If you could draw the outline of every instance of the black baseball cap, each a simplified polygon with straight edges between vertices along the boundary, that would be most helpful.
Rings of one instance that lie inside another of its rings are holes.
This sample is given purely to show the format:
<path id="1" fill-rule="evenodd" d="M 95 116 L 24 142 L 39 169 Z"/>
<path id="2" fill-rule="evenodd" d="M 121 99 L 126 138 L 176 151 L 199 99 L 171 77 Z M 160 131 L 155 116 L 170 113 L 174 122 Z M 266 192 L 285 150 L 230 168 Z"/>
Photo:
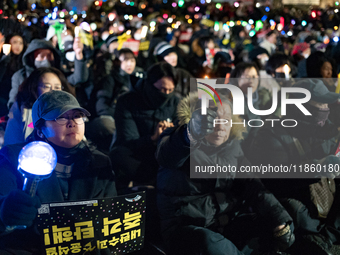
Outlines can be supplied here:
<path id="1" fill-rule="evenodd" d="M 32 112 L 33 126 L 35 127 L 37 122 L 42 119 L 47 120 L 54 120 L 66 112 L 70 110 L 79 110 L 83 112 L 86 116 L 90 116 L 90 113 L 85 109 L 80 106 L 76 98 L 71 94 L 64 91 L 60 91 L 55 90 L 44 93 L 35 101 L 32 108 Z"/>

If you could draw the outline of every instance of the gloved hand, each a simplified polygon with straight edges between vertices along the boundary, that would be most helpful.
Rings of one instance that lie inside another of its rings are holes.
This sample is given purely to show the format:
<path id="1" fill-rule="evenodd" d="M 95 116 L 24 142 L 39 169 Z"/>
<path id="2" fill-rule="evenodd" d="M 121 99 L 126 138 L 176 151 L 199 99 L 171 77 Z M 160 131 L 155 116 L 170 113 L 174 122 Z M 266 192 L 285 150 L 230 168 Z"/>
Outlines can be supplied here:
<path id="1" fill-rule="evenodd" d="M 35 218 L 37 214 L 38 210 L 37 210 L 41 205 L 40 199 L 36 196 L 32 197 L 21 190 L 17 189 L 10 192 L 4 199 L 1 205 L 0 210 L 0 218 L 2 222 L 5 226 L 11 226 L 24 225 L 28 227 L 32 225 Z"/>
<path id="2" fill-rule="evenodd" d="M 338 176 L 340 175 L 340 158 L 334 155 L 329 155 L 325 157 L 316 162 L 319 164 L 326 167 L 322 167 L 322 171 L 317 174 L 322 177 L 332 178 L 333 179 Z"/>
<path id="3" fill-rule="evenodd" d="M 287 224 L 284 228 L 276 232 L 274 232 L 274 249 L 277 251 L 283 251 L 289 248 L 295 241 L 295 237 L 294 232 L 293 234 L 294 228 L 293 223 L 289 224 Z"/>
<path id="4" fill-rule="evenodd" d="M 206 135 L 208 135 L 214 131 L 214 120 L 217 116 L 217 108 L 207 108 L 207 114 L 205 115 L 201 115 L 201 109 L 198 109 L 194 111 L 188 125 L 189 131 L 194 140 L 199 140 L 203 139 Z"/>

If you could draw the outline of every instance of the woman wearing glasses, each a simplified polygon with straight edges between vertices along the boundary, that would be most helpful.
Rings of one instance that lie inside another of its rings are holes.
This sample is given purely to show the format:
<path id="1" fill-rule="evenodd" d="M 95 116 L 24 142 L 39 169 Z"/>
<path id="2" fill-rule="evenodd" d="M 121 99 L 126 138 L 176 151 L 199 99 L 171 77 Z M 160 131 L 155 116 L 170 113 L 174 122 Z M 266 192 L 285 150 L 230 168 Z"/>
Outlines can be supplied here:
<path id="1" fill-rule="evenodd" d="M 62 91 L 51 91 L 43 94 L 37 99 L 32 108 L 32 115 L 34 127 L 33 138 L 37 141 L 45 141 L 53 147 L 57 155 L 57 165 L 50 177 L 39 182 L 35 196 L 31 197 L 22 191 L 23 177 L 18 174 L 17 166 L 19 153 L 24 144 L 6 145 L 0 152 L 0 237 L 0 254 L 43 254 L 39 235 L 35 230 L 34 221 L 37 216 L 37 210 L 41 203 L 72 201 L 113 197 L 117 195 L 112 167 L 109 157 L 88 145 L 84 140 L 85 122 L 89 112 L 80 106 L 76 99 L 69 93 Z M 22 225 L 28 226 L 25 230 L 6 231 L 6 226 L 15 226 Z"/>
<path id="2" fill-rule="evenodd" d="M 29 135 L 33 132 L 32 117 L 31 113 L 33 104 L 40 95 L 52 90 L 63 90 L 75 94 L 70 90 L 72 89 L 68 83 L 62 72 L 55 68 L 52 67 L 44 68 L 39 68 L 33 71 L 29 77 L 20 85 L 16 101 L 12 106 L 9 113 L 9 119 L 6 127 L 4 141 L 4 145 L 13 144 L 24 142 Z"/>

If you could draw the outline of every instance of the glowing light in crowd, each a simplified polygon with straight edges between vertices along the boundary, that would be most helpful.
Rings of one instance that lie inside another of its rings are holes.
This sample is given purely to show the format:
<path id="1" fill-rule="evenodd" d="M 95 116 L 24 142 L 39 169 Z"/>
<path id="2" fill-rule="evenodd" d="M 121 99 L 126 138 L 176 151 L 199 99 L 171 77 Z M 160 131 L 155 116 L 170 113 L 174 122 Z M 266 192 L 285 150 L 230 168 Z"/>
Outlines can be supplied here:
<path id="1" fill-rule="evenodd" d="M 249 24 L 247 24 L 246 27 L 247 30 L 251 30 L 251 25 Z"/>
<path id="2" fill-rule="evenodd" d="M 268 8 L 267 6 L 265 9 L 266 12 L 269 12 L 270 10 L 269 6 Z"/>
<path id="3" fill-rule="evenodd" d="M 234 27 L 235 24 L 234 21 L 230 21 L 229 25 L 230 27 Z"/>
<path id="4" fill-rule="evenodd" d="M 142 18 L 143 16 L 143 14 L 142 13 L 138 13 L 137 16 L 138 18 Z"/>
<path id="5" fill-rule="evenodd" d="M 17 17 L 18 20 L 21 20 L 23 16 L 21 15 L 23 14 L 18 14 Z"/>
<path id="6" fill-rule="evenodd" d="M 168 23 L 172 23 L 173 21 L 173 19 L 172 18 L 168 18 L 167 22 L 168 20 Z"/>
<path id="7" fill-rule="evenodd" d="M 195 19 L 199 19 L 200 18 L 199 14 L 195 14 L 194 17 Z"/>
<path id="8" fill-rule="evenodd" d="M 288 31 L 287 34 L 288 36 L 292 36 L 293 34 L 293 32 L 292 31 Z"/>
<path id="9" fill-rule="evenodd" d="M 130 1 L 126 1 L 125 3 L 126 5 L 130 5 Z"/>
<path id="10" fill-rule="evenodd" d="M 49 21 L 49 20 L 48 16 L 45 16 L 44 18 L 44 22 L 46 25 Z"/>
<path id="11" fill-rule="evenodd" d="M 31 6 L 31 8 L 32 10 L 36 9 L 36 4 L 34 2 Z"/>
<path id="12" fill-rule="evenodd" d="M 333 40 L 335 42 L 339 42 L 339 37 L 334 37 Z"/>
<path id="13" fill-rule="evenodd" d="M 185 19 L 189 19 L 191 17 L 189 15 L 185 15 Z"/>
<path id="14" fill-rule="evenodd" d="M 254 25 L 254 20 L 253 19 L 249 19 L 248 23 L 252 25 L 253 23 Z"/>
<path id="15" fill-rule="evenodd" d="M 133 15 L 129 15 L 129 20 L 132 20 L 133 19 Z"/>
<path id="16" fill-rule="evenodd" d="M 325 45 L 326 44 L 329 44 L 330 40 L 328 36 L 325 36 L 323 41 Z"/>
<path id="17" fill-rule="evenodd" d="M 241 21 L 237 21 L 236 23 L 237 25 L 241 25 Z"/>
<path id="18" fill-rule="evenodd" d="M 206 0 L 206 3 L 211 3 L 211 0 Z"/>
<path id="19" fill-rule="evenodd" d="M 195 12 L 197 12 L 201 9 L 199 8 L 201 7 L 197 6 L 194 8 Z"/>
<path id="20" fill-rule="evenodd" d="M 205 0 L 201 0 L 200 2 L 201 4 L 205 4 Z"/>
<path id="21" fill-rule="evenodd" d="M 248 23 L 246 21 L 242 21 L 242 26 L 245 27 Z"/>
<path id="22" fill-rule="evenodd" d="M 99 5 L 99 1 L 95 1 L 95 5 L 98 6 Z"/>
<path id="23" fill-rule="evenodd" d="M 286 34 L 284 30 L 282 30 L 281 33 L 283 35 L 285 35 Z"/>
<path id="24" fill-rule="evenodd" d="M 147 26 L 143 26 L 142 28 L 141 35 L 142 38 L 145 38 L 147 34 L 148 28 Z"/>
<path id="25" fill-rule="evenodd" d="M 291 22 L 292 25 L 295 25 L 296 23 L 296 21 L 292 19 Z"/>
<path id="26" fill-rule="evenodd" d="M 179 0 L 178 2 L 178 6 L 181 7 L 183 7 L 184 3 L 184 0 Z"/>
<path id="27" fill-rule="evenodd" d="M 49 13 L 49 10 L 47 9 L 45 9 L 45 13 Z"/>
<path id="28" fill-rule="evenodd" d="M 50 20 L 52 16 L 52 15 L 50 12 L 48 15 L 47 15 Z"/>
<path id="29" fill-rule="evenodd" d="M 307 21 L 303 20 L 301 23 L 302 26 L 306 26 L 307 25 Z"/>
<path id="30" fill-rule="evenodd" d="M 217 20 L 214 24 L 214 31 L 217 31 L 215 32 L 219 31 L 220 25 L 219 27 L 219 23 Z"/>
<path id="31" fill-rule="evenodd" d="M 218 3 L 214 6 L 218 9 L 219 9 L 223 6 L 219 3 Z"/>
<path id="32" fill-rule="evenodd" d="M 272 19 L 270 19 L 269 24 L 270 22 L 270 26 L 275 26 L 276 24 L 276 22 Z"/>
<path id="33" fill-rule="evenodd" d="M 73 15 L 74 13 L 74 11 L 72 9 L 69 13 L 69 15 Z"/>
<path id="34" fill-rule="evenodd" d="M 334 26 L 334 30 L 338 30 L 338 26 Z"/>
<path id="35" fill-rule="evenodd" d="M 125 3 L 125 0 L 120 0 L 121 3 Z"/>
<path id="36" fill-rule="evenodd" d="M 234 2 L 234 5 L 237 9 L 240 5 L 239 2 Z"/>
<path id="37" fill-rule="evenodd" d="M 172 4 L 173 9 L 174 8 L 178 5 L 174 2 Z"/>
<path id="38" fill-rule="evenodd" d="M 57 17 L 57 14 L 58 13 L 54 12 L 52 14 L 52 18 L 54 21 Z"/>
<path id="39" fill-rule="evenodd" d="M 64 18 L 65 16 L 64 12 L 60 12 L 59 14 L 60 18 Z"/>
<path id="40" fill-rule="evenodd" d="M 192 19 L 188 19 L 188 23 L 191 24 L 192 23 Z"/>
<path id="41" fill-rule="evenodd" d="M 90 26 L 93 32 L 94 31 L 98 28 L 97 27 L 96 23 L 91 23 Z"/>
<path id="42" fill-rule="evenodd" d="M 155 27 L 156 26 L 156 22 L 155 21 L 151 21 L 150 23 L 150 27 Z"/>
<path id="43" fill-rule="evenodd" d="M 339 6 L 339 2 L 337 0 L 335 3 L 336 6 Z"/>
<path id="44" fill-rule="evenodd" d="M 108 15 L 109 21 L 113 21 L 115 19 L 116 15 L 113 13 L 111 13 Z"/>
<path id="45" fill-rule="evenodd" d="M 125 14 L 124 17 L 125 20 L 128 20 L 129 19 L 129 15 Z"/>
<path id="46" fill-rule="evenodd" d="M 71 23 L 74 23 L 76 21 L 72 18 L 70 19 Z"/>
<path id="47" fill-rule="evenodd" d="M 335 8 L 334 13 L 338 13 L 338 11 L 340 10 L 336 9 Z"/>
<path id="48" fill-rule="evenodd" d="M 163 0 L 163 2 L 165 5 L 168 1 L 167 0 Z"/>
<path id="49" fill-rule="evenodd" d="M 283 25 L 281 23 L 277 25 L 277 30 L 280 31 L 283 29 Z"/>
<path id="50" fill-rule="evenodd" d="M 262 5 L 260 3 L 256 3 L 256 8 L 258 8 Z"/>
<path id="51" fill-rule="evenodd" d="M 78 16 L 75 14 L 74 16 L 73 14 L 73 19 L 76 20 L 77 20 Z"/>
<path id="52" fill-rule="evenodd" d="M 312 18 L 316 18 L 316 11 L 312 11 L 311 14 Z"/>
<path id="53" fill-rule="evenodd" d="M 144 5 L 143 3 L 141 6 L 142 9 L 145 9 L 146 7 L 145 3 Z"/>
<path id="54" fill-rule="evenodd" d="M 53 12 L 57 12 L 58 11 L 58 7 L 54 7 Z"/>
<path id="55" fill-rule="evenodd" d="M 130 3 L 130 6 L 134 6 L 134 2 L 132 0 Z"/>
<path id="56" fill-rule="evenodd" d="M 39 20 L 35 17 L 33 18 L 32 19 L 33 24 L 36 24 L 38 21 Z"/>
<path id="57" fill-rule="evenodd" d="M 264 15 L 261 19 L 263 22 L 268 18 L 267 15 Z"/>
<path id="58" fill-rule="evenodd" d="M 257 21 L 256 22 L 255 30 L 257 31 L 263 28 L 263 22 L 259 20 Z"/>
<path id="59" fill-rule="evenodd" d="M 168 18 L 168 14 L 163 14 L 163 19 L 167 19 Z"/>
<path id="60" fill-rule="evenodd" d="M 249 33 L 250 38 L 251 37 L 255 36 L 256 32 L 253 30 L 252 29 Z"/>

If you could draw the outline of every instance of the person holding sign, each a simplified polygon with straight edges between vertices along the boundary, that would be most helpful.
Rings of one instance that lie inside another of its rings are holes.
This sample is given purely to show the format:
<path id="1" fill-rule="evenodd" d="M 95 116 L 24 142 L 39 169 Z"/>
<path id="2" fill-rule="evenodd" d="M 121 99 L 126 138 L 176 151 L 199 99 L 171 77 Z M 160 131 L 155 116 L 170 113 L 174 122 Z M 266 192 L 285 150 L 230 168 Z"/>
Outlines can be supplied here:
<path id="1" fill-rule="evenodd" d="M 40 203 L 45 203 L 96 199 L 116 196 L 115 178 L 109 158 L 92 147 L 84 140 L 85 124 L 89 112 L 80 106 L 76 99 L 69 93 L 62 91 L 50 91 L 41 95 L 33 105 L 32 112 L 34 131 L 33 140 L 46 142 L 53 147 L 57 155 L 57 165 L 50 178 L 40 181 L 35 196 L 31 197 L 22 191 L 23 183 L 23 178 L 17 170 L 19 152 L 25 144 L 20 144 L 5 146 L 0 152 L 0 163 L 1 167 L 0 176 L 0 254 L 42 254 L 42 247 L 34 223 Z M 27 229 L 8 230 L 7 226 L 16 226 L 25 225 Z"/>

